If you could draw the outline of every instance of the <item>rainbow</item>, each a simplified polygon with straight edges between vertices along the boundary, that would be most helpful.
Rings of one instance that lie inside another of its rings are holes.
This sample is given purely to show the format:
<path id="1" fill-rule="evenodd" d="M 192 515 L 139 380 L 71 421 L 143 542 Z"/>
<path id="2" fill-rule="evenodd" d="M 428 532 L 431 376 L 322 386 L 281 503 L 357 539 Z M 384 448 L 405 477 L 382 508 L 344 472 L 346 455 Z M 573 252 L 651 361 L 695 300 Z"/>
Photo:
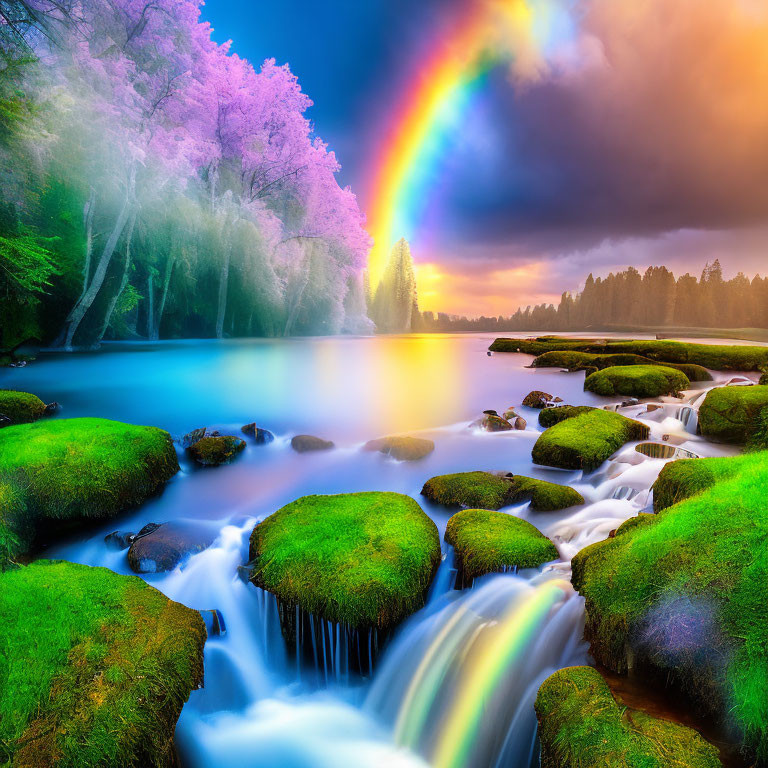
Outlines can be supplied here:
<path id="1" fill-rule="evenodd" d="M 496 627 L 491 641 L 464 672 L 460 686 L 455 695 L 455 704 L 441 728 L 431 763 L 436 768 L 460 768 L 466 765 L 487 703 L 514 660 L 518 659 L 540 627 L 541 623 L 559 601 L 563 600 L 571 586 L 566 582 L 558 580 L 546 583 L 534 590 L 521 605 L 514 605 Z"/>
<path id="2" fill-rule="evenodd" d="M 373 173 L 369 195 L 368 228 L 374 242 L 368 259 L 369 280 L 373 290 L 378 285 L 391 248 L 399 238 L 411 236 L 415 220 L 423 209 L 429 185 L 437 179 L 440 162 L 486 73 L 501 62 L 514 60 L 529 69 L 541 68 L 541 55 L 553 38 L 553 33 L 561 33 L 557 0 L 470 0 L 470 6 L 451 28 L 451 33 L 438 40 L 421 68 L 411 89 L 402 98 L 402 105 L 385 135 L 384 150 Z"/>

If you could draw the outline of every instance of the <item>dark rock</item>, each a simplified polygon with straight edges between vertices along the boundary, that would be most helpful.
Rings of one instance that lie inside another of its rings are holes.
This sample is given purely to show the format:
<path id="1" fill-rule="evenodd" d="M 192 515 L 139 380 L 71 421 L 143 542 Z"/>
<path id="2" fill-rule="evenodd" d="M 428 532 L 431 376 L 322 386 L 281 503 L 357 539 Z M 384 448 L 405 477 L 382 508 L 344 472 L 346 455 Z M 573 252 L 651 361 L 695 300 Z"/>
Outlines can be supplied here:
<path id="1" fill-rule="evenodd" d="M 635 406 L 639 404 L 639 399 L 635 397 L 631 397 L 621 402 L 621 407 L 630 407 Z"/>
<path id="2" fill-rule="evenodd" d="M 240 453 L 244 450 L 246 444 L 241 438 L 230 436 L 220 436 L 206 436 L 197 441 L 187 448 L 188 452 L 197 463 L 206 466 L 217 466 L 231 462 Z"/>
<path id="3" fill-rule="evenodd" d="M 300 453 L 328 450 L 335 447 L 334 443 L 315 436 L 307 435 L 297 435 L 292 438 L 291 443 L 291 447 L 296 451 Z"/>
<path id="4" fill-rule="evenodd" d="M 527 424 L 526 420 L 518 416 L 514 422 L 514 428 L 517 430 L 524 430 L 527 428 Z"/>
<path id="5" fill-rule="evenodd" d="M 226 635 L 226 626 L 223 615 L 218 609 L 210 609 L 208 610 L 200 610 L 199 612 L 202 617 L 205 624 L 207 633 L 209 638 Z"/>
<path id="6" fill-rule="evenodd" d="M 485 410 L 482 412 L 486 415 L 498 416 L 498 412 L 497 411 L 492 409 L 487 409 L 489 410 Z"/>
<path id="7" fill-rule="evenodd" d="M 3 414 L 0 414 L 0 428 L 11 425 L 12 424 L 12 420 L 7 416 Z"/>
<path id="8" fill-rule="evenodd" d="M 207 431 L 205 427 L 201 428 L 195 429 L 186 434 L 181 438 L 180 443 L 184 448 L 188 448 L 196 442 L 206 436 Z"/>
<path id="9" fill-rule="evenodd" d="M 272 442 L 274 439 L 274 435 L 267 430 L 257 426 L 256 423 L 251 423 L 243 426 L 241 430 L 243 433 L 254 438 L 257 445 L 258 444 L 264 444 Z"/>
<path id="10" fill-rule="evenodd" d="M 132 543 L 136 538 L 135 534 L 128 532 L 115 531 L 107 535 L 104 538 L 105 543 L 109 549 L 118 550 L 123 550 L 129 548 Z"/>
<path id="11" fill-rule="evenodd" d="M 139 538 L 147 535 L 155 531 L 162 526 L 161 524 L 153 523 L 148 523 L 140 529 L 140 531 L 136 534 L 135 538 Z"/>
<path id="12" fill-rule="evenodd" d="M 564 402 L 562 398 L 558 397 L 555 397 L 552 401 L 552 402 L 557 404 L 560 403 Z"/>
<path id="13" fill-rule="evenodd" d="M 44 415 L 47 416 L 51 416 L 59 412 L 61 408 L 60 403 L 53 401 L 45 406 Z"/>
<path id="14" fill-rule="evenodd" d="M 155 528 L 147 533 L 142 533 L 150 526 L 145 526 L 132 543 L 128 552 L 128 562 L 132 570 L 137 573 L 149 573 L 169 571 L 189 556 L 204 550 L 212 543 L 214 536 L 209 532 L 189 524 L 173 523 L 151 524 Z"/>
<path id="15" fill-rule="evenodd" d="M 528 407 L 541 409 L 545 407 L 548 402 L 552 401 L 553 396 L 542 391 L 534 390 L 529 393 L 523 400 L 522 405 Z"/>

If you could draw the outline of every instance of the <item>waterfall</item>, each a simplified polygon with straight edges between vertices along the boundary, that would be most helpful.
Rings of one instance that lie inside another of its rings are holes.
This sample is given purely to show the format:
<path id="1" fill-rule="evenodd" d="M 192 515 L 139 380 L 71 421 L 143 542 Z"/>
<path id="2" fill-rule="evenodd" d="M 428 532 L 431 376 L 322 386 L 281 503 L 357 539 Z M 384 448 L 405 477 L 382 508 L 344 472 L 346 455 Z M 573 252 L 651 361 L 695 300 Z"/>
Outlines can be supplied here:
<path id="1" fill-rule="evenodd" d="M 472 765 L 528 765 L 535 754 L 536 723 L 532 702 L 541 680 L 560 667 L 585 662 L 585 646 L 579 641 L 583 630 L 583 600 L 575 594 L 569 583 L 550 571 L 528 580 L 512 575 L 484 577 L 471 591 L 444 595 L 440 609 L 430 615 L 413 617 L 389 649 L 367 697 L 365 708 L 392 724 L 396 742 L 421 754 L 436 768 L 455 768 Z"/>

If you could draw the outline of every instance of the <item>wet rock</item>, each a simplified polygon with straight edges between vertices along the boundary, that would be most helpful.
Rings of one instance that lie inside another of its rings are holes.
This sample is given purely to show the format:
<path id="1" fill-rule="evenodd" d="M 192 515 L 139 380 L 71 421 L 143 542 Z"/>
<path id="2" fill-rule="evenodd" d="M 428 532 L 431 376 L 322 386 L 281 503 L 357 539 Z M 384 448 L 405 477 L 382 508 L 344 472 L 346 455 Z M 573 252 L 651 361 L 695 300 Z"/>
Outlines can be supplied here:
<path id="1" fill-rule="evenodd" d="M 210 432 L 204 427 L 195 429 L 187 433 L 181 438 L 180 443 L 183 448 L 188 448 L 201 439 L 206 436 L 214 436 L 219 433 Z"/>
<path id="2" fill-rule="evenodd" d="M 119 551 L 121 550 L 128 549 L 137 536 L 130 532 L 115 531 L 106 535 L 104 539 L 106 546 L 110 549 Z"/>
<path id="3" fill-rule="evenodd" d="M 496 410 L 492 409 L 487 409 L 482 412 L 486 415 L 498 416 L 498 412 Z"/>
<path id="4" fill-rule="evenodd" d="M 513 407 L 508 407 L 502 415 L 504 419 L 511 422 L 519 416 Z"/>
<path id="5" fill-rule="evenodd" d="M 508 431 L 514 429 L 511 423 L 505 419 L 499 416 L 485 412 L 485 416 L 476 423 L 482 429 L 489 432 L 493 432 Z"/>
<path id="6" fill-rule="evenodd" d="M 552 395 L 542 391 L 534 390 L 529 393 L 523 400 L 522 405 L 528 407 L 541 409 L 545 407 L 548 402 L 552 401 L 553 397 Z"/>
<path id="7" fill-rule="evenodd" d="M 297 435 L 292 438 L 291 443 L 291 447 L 296 451 L 300 453 L 329 450 L 335 447 L 334 443 L 315 436 L 307 435 Z"/>
<path id="8" fill-rule="evenodd" d="M 433 440 L 403 436 L 391 436 L 369 441 L 363 448 L 367 451 L 377 451 L 400 461 L 413 461 L 421 459 L 432 453 L 435 446 Z"/>
<path id="9" fill-rule="evenodd" d="M 527 421 L 523 418 L 518 416 L 514 422 L 514 430 L 525 430 L 527 427 Z"/>
<path id="10" fill-rule="evenodd" d="M 553 403 L 558 404 L 564 402 L 562 398 L 558 397 L 554 397 L 552 401 Z"/>
<path id="11" fill-rule="evenodd" d="M 226 635 L 226 626 L 223 615 L 218 609 L 212 609 L 208 610 L 200 610 L 199 612 L 204 621 L 208 637 L 216 637 Z"/>
<path id="12" fill-rule="evenodd" d="M 257 426 L 255 422 L 243 426 L 241 430 L 245 435 L 253 437 L 257 445 L 258 444 L 266 444 L 272 442 L 274 439 L 274 435 L 269 431 Z"/>
<path id="13" fill-rule="evenodd" d="M 631 397 L 626 399 L 621 402 L 621 407 L 630 407 L 635 406 L 639 404 L 639 399 L 635 397 Z"/>
<path id="14" fill-rule="evenodd" d="M 44 414 L 46 416 L 52 416 L 60 411 L 61 407 L 59 403 L 55 401 L 45 405 Z"/>
<path id="15" fill-rule="evenodd" d="M 12 423 L 11 419 L 7 416 L 3 414 L 0 414 L 0 428 L 11 425 Z"/>
<path id="16" fill-rule="evenodd" d="M 231 462 L 245 447 L 245 442 L 240 438 L 232 436 L 207 436 L 198 440 L 186 449 L 197 463 L 206 466 L 217 466 Z"/>
<path id="17" fill-rule="evenodd" d="M 147 533 L 143 532 L 150 526 L 145 526 L 132 543 L 128 552 L 128 562 L 132 570 L 137 573 L 149 573 L 162 572 L 171 570 L 188 557 L 204 550 L 212 543 L 214 537 L 210 532 L 189 524 L 188 523 L 149 524 L 154 528 Z"/>
<path id="18" fill-rule="evenodd" d="M 654 412 L 663 408 L 664 407 L 660 404 L 648 404 L 647 407 L 647 412 L 649 413 Z"/>
<path id="19" fill-rule="evenodd" d="M 161 524 L 153 523 L 148 523 L 140 529 L 140 530 L 135 536 L 135 538 L 139 538 L 147 535 L 155 531 L 160 528 Z"/>

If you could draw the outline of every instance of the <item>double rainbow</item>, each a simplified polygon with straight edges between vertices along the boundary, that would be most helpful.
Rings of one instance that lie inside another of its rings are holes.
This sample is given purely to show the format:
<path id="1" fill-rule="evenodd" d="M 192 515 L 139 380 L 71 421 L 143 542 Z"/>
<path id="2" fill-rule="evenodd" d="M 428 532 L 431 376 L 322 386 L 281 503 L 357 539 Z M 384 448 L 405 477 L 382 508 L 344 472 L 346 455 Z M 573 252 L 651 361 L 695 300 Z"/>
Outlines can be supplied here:
<path id="1" fill-rule="evenodd" d="M 417 74 L 386 134 L 380 161 L 373 172 L 368 211 L 369 231 L 374 241 L 368 264 L 370 284 L 374 289 L 378 284 L 391 248 L 399 238 L 411 236 L 426 199 L 429 185 L 437 178 L 441 161 L 454 136 L 474 94 L 482 84 L 484 75 L 500 63 L 511 62 L 523 77 L 532 77 L 541 69 L 546 48 L 563 33 L 561 0 L 470 0 L 470 5 L 451 28 L 451 32 L 435 42 L 431 54 Z"/>

